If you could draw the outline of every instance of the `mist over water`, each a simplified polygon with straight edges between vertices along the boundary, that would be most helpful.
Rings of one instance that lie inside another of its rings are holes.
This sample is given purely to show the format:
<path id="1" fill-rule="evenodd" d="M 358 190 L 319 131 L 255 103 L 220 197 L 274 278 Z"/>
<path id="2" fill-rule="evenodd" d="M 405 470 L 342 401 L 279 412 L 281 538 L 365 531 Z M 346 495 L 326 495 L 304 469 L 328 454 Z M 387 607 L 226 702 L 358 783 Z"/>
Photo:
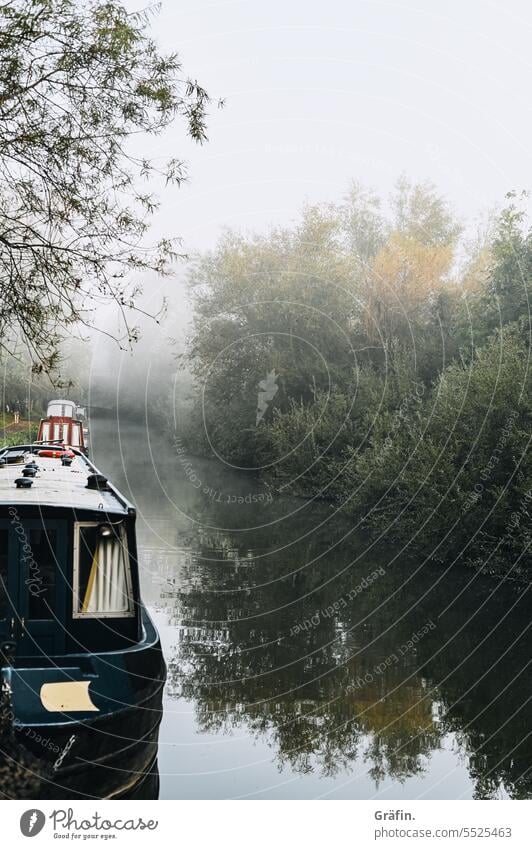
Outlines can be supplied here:
<path id="1" fill-rule="evenodd" d="M 145 420 L 147 406 L 164 421 L 173 419 L 172 411 L 176 395 L 181 398 L 191 393 L 191 379 L 187 365 L 177 359 L 184 352 L 192 315 L 192 310 L 183 276 L 187 265 L 181 265 L 176 276 L 162 282 L 149 278 L 142 281 L 143 291 L 137 302 L 138 309 L 127 313 L 128 324 L 139 332 L 136 340 L 130 343 L 124 340 L 125 327 L 112 310 L 101 317 L 100 329 L 105 332 L 94 331 L 89 334 L 85 346 L 86 363 L 79 388 L 93 410 L 141 421 Z"/>

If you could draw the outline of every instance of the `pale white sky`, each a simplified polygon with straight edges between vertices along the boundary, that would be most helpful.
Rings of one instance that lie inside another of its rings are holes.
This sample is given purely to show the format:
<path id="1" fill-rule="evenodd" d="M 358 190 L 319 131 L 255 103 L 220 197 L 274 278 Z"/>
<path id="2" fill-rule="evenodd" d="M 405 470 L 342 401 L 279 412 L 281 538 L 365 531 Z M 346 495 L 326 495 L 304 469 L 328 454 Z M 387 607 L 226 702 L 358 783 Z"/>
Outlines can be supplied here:
<path id="1" fill-rule="evenodd" d="M 271 222 L 286 222 L 296 217 L 303 201 L 338 200 L 354 177 L 387 193 L 401 171 L 416 179 L 431 178 L 465 218 L 502 201 L 507 190 L 531 187 L 531 79 L 532 5 L 526 0 L 408 0 L 283 0 L 163 0 L 161 12 L 153 19 L 154 32 L 163 50 L 179 50 L 186 73 L 197 78 L 213 96 L 227 99 L 224 111 L 214 110 L 209 122 L 209 143 L 198 149 L 183 139 L 183 126 L 175 126 L 162 139 L 150 140 L 150 154 L 184 156 L 190 164 L 190 184 L 167 192 L 157 227 L 183 236 L 188 250 L 211 248 L 224 224 L 243 229 L 263 229 Z M 128 9 L 144 7 L 138 0 L 127 0 Z"/>
<path id="2" fill-rule="evenodd" d="M 213 247 L 222 228 L 228 225 L 241 230 L 260 230 L 296 219 L 304 201 L 340 200 L 353 178 L 374 186 L 385 196 L 403 171 L 416 180 L 432 179 L 469 225 L 476 214 L 503 203 L 508 189 L 532 188 L 531 157 L 532 4 L 527 0 L 407 0 L 210 0 L 162 0 L 161 12 L 153 19 L 153 31 L 163 50 L 180 52 L 185 72 L 197 78 L 213 96 L 227 99 L 224 111 L 213 110 L 209 124 L 210 143 L 198 148 L 184 138 L 183 125 L 177 125 L 159 139 L 149 139 L 146 155 L 187 158 L 191 180 L 185 187 L 166 190 L 152 235 L 181 236 L 188 253 Z M 175 278 L 144 280 L 143 307 L 156 313 L 164 293 L 174 298 L 170 325 L 174 333 L 180 320 L 185 328 L 189 315 L 182 286 L 186 265 L 177 265 Z M 93 359 L 94 373 L 108 374 L 110 357 L 117 355 L 113 345 L 100 338 Z M 142 320 L 146 339 L 122 360 L 149 356 L 153 338 L 152 322 Z M 120 333 L 119 318 L 109 313 L 109 332 Z M 147 0 L 124 0 L 130 9 L 145 9 Z"/>

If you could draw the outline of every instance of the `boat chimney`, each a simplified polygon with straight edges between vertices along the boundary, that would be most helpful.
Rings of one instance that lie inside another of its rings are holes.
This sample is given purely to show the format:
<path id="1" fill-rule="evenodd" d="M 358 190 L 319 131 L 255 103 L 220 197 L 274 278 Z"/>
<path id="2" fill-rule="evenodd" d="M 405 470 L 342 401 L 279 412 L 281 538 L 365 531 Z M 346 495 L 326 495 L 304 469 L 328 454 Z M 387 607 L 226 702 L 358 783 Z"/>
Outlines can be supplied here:
<path id="1" fill-rule="evenodd" d="M 24 477 L 15 479 L 15 484 L 17 488 L 31 488 L 34 480 L 30 477 Z"/>
<path id="2" fill-rule="evenodd" d="M 104 475 L 97 473 L 88 475 L 86 488 L 105 491 L 109 490 L 108 479 Z"/>

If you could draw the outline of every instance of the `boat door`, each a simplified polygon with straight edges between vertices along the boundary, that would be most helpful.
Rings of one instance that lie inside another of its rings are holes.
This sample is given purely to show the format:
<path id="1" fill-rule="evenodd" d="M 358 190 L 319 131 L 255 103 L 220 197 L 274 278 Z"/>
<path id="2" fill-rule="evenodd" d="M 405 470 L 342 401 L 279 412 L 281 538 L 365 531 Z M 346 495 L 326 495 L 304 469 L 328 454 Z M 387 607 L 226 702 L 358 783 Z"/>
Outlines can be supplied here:
<path id="1" fill-rule="evenodd" d="M 17 517 L 11 521 L 0 523 L 0 578 L 0 634 L 16 642 L 16 656 L 28 656 L 57 654 L 64 652 L 65 642 L 66 563 L 66 522 L 61 520 L 49 521 L 44 525 L 42 520 L 22 520 Z"/>
<path id="2" fill-rule="evenodd" d="M 0 643 L 11 640 L 15 622 L 15 610 L 12 604 L 13 600 L 10 593 L 9 572 L 9 557 L 10 551 L 9 540 L 10 536 L 7 524 L 3 522 L 0 525 Z"/>

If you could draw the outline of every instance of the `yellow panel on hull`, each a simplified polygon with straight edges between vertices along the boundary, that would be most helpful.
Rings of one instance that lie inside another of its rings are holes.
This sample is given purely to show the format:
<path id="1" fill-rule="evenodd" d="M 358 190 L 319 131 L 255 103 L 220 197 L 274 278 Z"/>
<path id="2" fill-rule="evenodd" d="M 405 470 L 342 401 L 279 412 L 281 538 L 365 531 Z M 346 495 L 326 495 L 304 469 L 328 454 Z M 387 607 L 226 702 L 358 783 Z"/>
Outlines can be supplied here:
<path id="1" fill-rule="evenodd" d="M 40 696 L 44 709 L 50 712 L 76 712 L 99 711 L 99 709 L 93 702 L 90 696 L 89 691 L 90 681 L 71 681 L 67 682 L 59 682 L 43 684 L 40 690 Z"/>

